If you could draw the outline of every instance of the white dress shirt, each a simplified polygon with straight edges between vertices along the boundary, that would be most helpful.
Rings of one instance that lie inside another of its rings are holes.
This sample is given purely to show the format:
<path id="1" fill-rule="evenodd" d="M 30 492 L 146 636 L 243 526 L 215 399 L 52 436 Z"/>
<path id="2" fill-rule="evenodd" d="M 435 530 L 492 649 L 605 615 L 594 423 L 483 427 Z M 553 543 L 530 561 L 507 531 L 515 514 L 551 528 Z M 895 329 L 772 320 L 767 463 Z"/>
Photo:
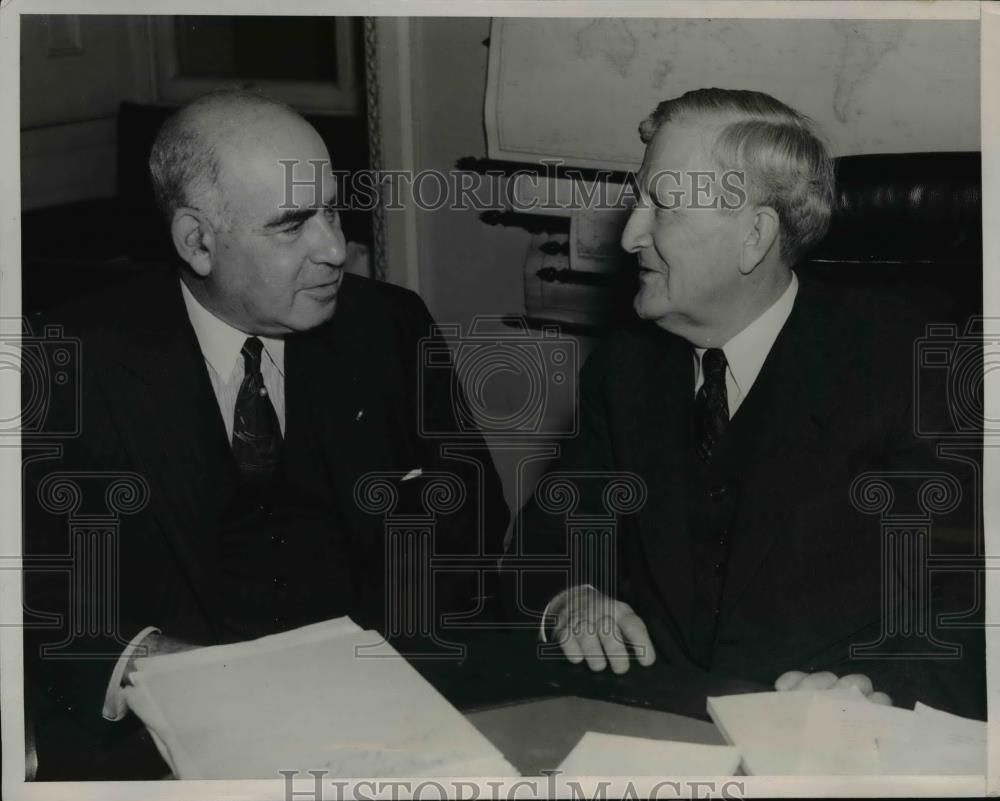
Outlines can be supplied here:
<path id="1" fill-rule="evenodd" d="M 249 335 L 229 325 L 204 308 L 194 297 L 185 284 L 181 282 L 182 292 L 189 317 L 197 337 L 216 398 L 226 426 L 228 438 L 232 438 L 234 412 L 238 392 L 245 374 L 245 367 L 241 350 Z M 282 339 L 259 336 L 264 348 L 261 363 L 261 372 L 283 434 L 285 429 L 284 346 Z"/>
<path id="2" fill-rule="evenodd" d="M 781 296 L 761 315 L 722 346 L 727 362 L 726 378 L 727 394 L 730 418 L 733 417 L 755 381 L 777 337 L 792 311 L 799 285 L 797 277 L 793 271 L 791 281 Z M 695 394 L 704 382 L 702 366 L 702 357 L 707 349 L 695 347 L 694 352 Z M 562 593 L 547 604 L 543 613 L 540 635 L 543 642 L 547 641 L 545 630 L 550 607 Z M 579 586 L 595 589 L 589 584 Z"/>
<path id="3" fill-rule="evenodd" d="M 194 297 L 182 280 L 181 289 L 188 316 L 197 337 L 211 383 L 226 429 L 228 440 L 232 439 L 235 408 L 238 393 L 245 374 L 245 365 L 241 350 L 249 335 L 229 325 L 204 308 Z M 260 336 L 263 346 L 260 371 L 273 406 L 283 435 L 285 428 L 284 340 Z M 104 719 L 121 720 L 128 712 L 121 686 L 126 666 L 136 649 L 149 634 L 161 632 L 154 626 L 147 626 L 132 639 L 117 661 L 109 682 L 102 712 Z"/>
<path id="4" fill-rule="evenodd" d="M 730 418 L 733 417 L 755 381 L 772 347 L 792 310 L 799 286 L 797 277 L 793 271 L 791 281 L 782 295 L 761 315 L 721 347 L 727 360 L 726 385 Z M 706 349 L 695 347 L 694 352 L 695 394 L 704 382 L 702 359 Z"/>

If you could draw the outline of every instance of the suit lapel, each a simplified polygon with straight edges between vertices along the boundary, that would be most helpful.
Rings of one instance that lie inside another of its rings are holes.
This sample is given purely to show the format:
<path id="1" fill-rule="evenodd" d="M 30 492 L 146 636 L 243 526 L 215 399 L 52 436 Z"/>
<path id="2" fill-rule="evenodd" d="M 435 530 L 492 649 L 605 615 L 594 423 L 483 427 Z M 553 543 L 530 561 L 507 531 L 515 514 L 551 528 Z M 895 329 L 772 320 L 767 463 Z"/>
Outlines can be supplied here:
<path id="1" fill-rule="evenodd" d="M 637 398 L 634 423 L 629 428 L 632 437 L 624 452 L 635 454 L 635 471 L 646 480 L 648 494 L 646 505 L 639 515 L 639 525 L 645 566 L 666 606 L 675 616 L 675 624 L 688 638 L 694 592 L 693 577 L 694 558 L 687 504 L 687 455 L 691 448 L 691 420 L 693 411 L 694 373 L 690 344 L 657 329 L 650 329 L 646 350 L 642 353 L 637 384 L 624 390 L 633 392 Z"/>
<path id="2" fill-rule="evenodd" d="M 142 318 L 126 324 L 116 361 L 105 378 L 109 406 L 137 469 L 150 485 L 152 510 L 207 610 L 212 608 L 213 585 L 209 572 L 217 557 L 217 539 L 206 525 L 216 500 L 226 495 L 225 481 L 231 480 L 232 464 L 224 426 L 199 347 L 182 301 L 178 279 L 172 274 L 143 288 L 150 294 L 141 299 Z"/>
<path id="3" fill-rule="evenodd" d="M 781 537 L 804 534 L 790 530 L 799 488 L 829 445 L 828 421 L 833 409 L 836 382 L 831 325 L 832 308 L 810 283 L 803 281 L 793 311 L 771 350 L 758 377 L 736 416 L 747 414 L 747 424 L 755 427 L 751 442 L 740 460 L 741 489 L 733 517 L 728 573 L 723 600 L 723 615 L 737 606 L 759 568 Z"/>
<path id="4" fill-rule="evenodd" d="M 356 331 L 345 337 L 341 320 L 349 315 L 346 309 L 339 308 L 333 321 L 310 332 L 286 339 L 286 417 L 289 436 L 299 436 L 304 446 L 310 448 L 325 473 L 325 493 L 331 485 L 336 505 L 349 522 L 351 531 L 363 530 L 379 522 L 359 509 L 354 499 L 355 483 L 366 472 L 387 469 L 387 465 L 394 463 L 392 433 L 398 429 L 387 416 L 386 399 L 372 368 L 364 362 L 358 348 L 350 346 L 363 340 L 362 334 Z M 315 480 L 315 477 L 303 476 L 303 481 Z"/>

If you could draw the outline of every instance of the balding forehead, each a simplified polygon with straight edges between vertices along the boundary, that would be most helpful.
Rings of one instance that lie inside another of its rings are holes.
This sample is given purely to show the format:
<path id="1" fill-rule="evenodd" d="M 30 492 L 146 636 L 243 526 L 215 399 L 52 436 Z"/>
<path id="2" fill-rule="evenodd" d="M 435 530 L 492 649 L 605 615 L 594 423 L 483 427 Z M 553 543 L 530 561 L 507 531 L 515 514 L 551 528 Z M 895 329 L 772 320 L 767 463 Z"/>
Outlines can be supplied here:
<path id="1" fill-rule="evenodd" d="M 186 123 L 214 146 L 273 135 L 276 130 L 291 129 L 312 130 L 311 126 L 299 115 L 290 109 L 274 104 L 257 104 L 221 101 L 202 105 L 195 104 L 185 109 Z"/>
<path id="2" fill-rule="evenodd" d="M 271 218 L 278 209 L 291 203 L 301 207 L 320 207 L 329 200 L 334 188 L 329 155 L 321 138 L 304 120 L 274 120 L 275 127 L 264 123 L 244 128 L 230 136 L 220 137 L 215 145 L 219 168 L 219 187 L 225 199 L 238 214 L 244 213 L 258 221 Z"/>

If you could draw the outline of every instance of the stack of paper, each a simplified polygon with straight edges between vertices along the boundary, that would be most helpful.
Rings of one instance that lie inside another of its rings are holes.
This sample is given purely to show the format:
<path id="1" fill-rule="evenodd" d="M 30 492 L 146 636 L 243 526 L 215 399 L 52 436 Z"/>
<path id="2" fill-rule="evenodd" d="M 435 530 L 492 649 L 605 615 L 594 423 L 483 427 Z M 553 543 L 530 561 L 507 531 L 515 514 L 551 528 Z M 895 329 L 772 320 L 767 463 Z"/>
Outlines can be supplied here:
<path id="1" fill-rule="evenodd" d="M 740 763 L 740 752 L 733 747 L 658 740 L 636 737 L 587 732 L 560 765 L 558 769 L 568 776 L 669 776 L 673 775 L 704 776 L 733 775 Z"/>
<path id="2" fill-rule="evenodd" d="M 159 748 L 178 778 L 281 778 L 279 771 L 326 770 L 330 777 L 439 776 L 517 776 L 517 772 L 489 742 L 375 632 L 363 631 L 348 619 L 342 618 L 247 642 L 139 660 L 126 694 L 129 704 L 152 732 Z"/>
<path id="3" fill-rule="evenodd" d="M 708 712 L 727 741 L 741 750 L 743 771 L 755 775 L 866 775 L 957 774 L 980 775 L 985 774 L 985 723 L 963 719 L 918 704 L 915 711 L 869 703 L 855 687 L 845 690 L 815 692 L 803 691 L 757 693 L 708 699 Z"/>
<path id="4" fill-rule="evenodd" d="M 886 774 L 913 775 L 958 775 L 985 776 L 987 764 L 987 726 L 985 722 L 966 719 L 934 709 L 918 702 L 913 714 L 908 737 L 879 741 Z"/>

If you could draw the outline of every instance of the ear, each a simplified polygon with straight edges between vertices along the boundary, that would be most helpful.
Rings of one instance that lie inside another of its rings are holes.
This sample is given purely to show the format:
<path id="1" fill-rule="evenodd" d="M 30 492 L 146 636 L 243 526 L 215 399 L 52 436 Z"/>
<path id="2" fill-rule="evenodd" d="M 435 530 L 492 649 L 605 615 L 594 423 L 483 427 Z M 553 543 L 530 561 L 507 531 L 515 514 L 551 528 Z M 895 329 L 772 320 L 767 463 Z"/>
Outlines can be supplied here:
<path id="1" fill-rule="evenodd" d="M 780 238 L 780 222 L 777 212 L 769 206 L 760 206 L 753 210 L 749 223 L 749 227 L 742 248 L 740 262 L 740 272 L 745 275 L 749 275 L 765 258 L 773 248 L 779 247 L 778 243 Z"/>
<path id="2" fill-rule="evenodd" d="M 193 208 L 183 207 L 175 211 L 171 226 L 171 233 L 174 245 L 181 258 L 190 265 L 196 274 L 203 278 L 208 276 L 211 272 L 216 241 L 214 228 L 204 214 Z"/>

